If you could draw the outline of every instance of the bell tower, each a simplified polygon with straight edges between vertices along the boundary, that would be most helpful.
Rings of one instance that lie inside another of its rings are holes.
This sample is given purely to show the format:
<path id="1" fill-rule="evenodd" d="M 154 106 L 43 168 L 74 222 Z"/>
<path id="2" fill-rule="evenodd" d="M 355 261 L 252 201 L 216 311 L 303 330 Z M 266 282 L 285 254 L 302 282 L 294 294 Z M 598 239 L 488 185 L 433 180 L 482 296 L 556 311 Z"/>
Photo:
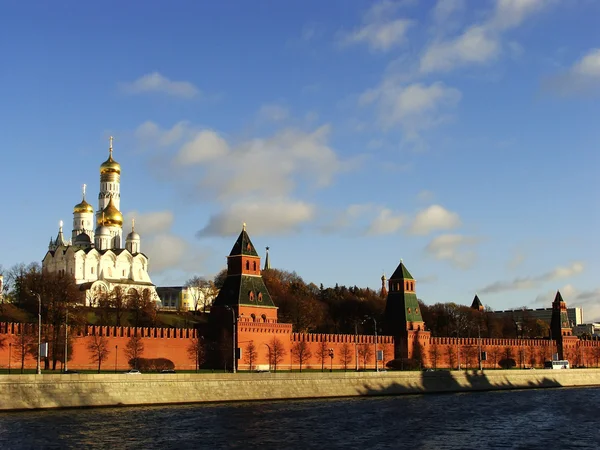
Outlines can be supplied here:
<path id="1" fill-rule="evenodd" d="M 565 359 L 565 347 L 568 347 L 569 341 L 573 340 L 572 328 L 568 316 L 566 304 L 558 290 L 552 305 L 552 309 L 551 324 L 550 328 L 551 332 L 551 339 L 556 340 L 557 351 L 559 360 Z"/>

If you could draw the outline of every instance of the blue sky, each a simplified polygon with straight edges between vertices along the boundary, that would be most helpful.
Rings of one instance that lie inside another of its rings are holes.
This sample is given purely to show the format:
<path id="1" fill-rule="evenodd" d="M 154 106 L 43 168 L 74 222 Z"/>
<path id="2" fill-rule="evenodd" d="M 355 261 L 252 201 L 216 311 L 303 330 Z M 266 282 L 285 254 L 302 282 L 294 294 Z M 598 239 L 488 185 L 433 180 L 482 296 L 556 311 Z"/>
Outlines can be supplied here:
<path id="1" fill-rule="evenodd" d="M 128 221 L 134 216 L 155 284 L 181 284 L 192 275 L 211 276 L 225 265 L 225 259 L 244 221 L 257 249 L 270 245 L 273 267 L 290 270 L 315 283 L 379 287 L 381 272 L 392 273 L 401 257 L 417 280 L 418 295 L 428 303 L 452 301 L 469 305 L 475 293 L 493 309 L 548 306 L 557 288 L 570 306 L 583 306 L 586 320 L 600 319 L 598 172 L 600 68 L 600 3 L 591 0 L 385 1 L 137 2 L 6 2 L 0 15 L 0 120 L 4 218 L 1 222 L 0 264 L 6 269 L 19 262 L 41 261 L 61 219 L 70 233 L 73 206 L 80 201 L 82 183 L 88 184 L 88 200 L 96 206 L 99 183 L 98 165 L 106 159 L 109 135 L 114 135 L 114 158 L 122 165 L 121 208 Z"/>

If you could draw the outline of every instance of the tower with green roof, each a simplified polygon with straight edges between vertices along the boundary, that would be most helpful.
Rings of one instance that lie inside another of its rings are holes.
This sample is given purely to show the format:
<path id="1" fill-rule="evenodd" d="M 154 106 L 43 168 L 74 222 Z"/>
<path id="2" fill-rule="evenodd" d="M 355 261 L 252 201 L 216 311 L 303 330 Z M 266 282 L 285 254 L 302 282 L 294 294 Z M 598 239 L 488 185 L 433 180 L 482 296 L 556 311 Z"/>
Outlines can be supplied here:
<path id="1" fill-rule="evenodd" d="M 245 224 L 236 241 L 227 259 L 227 277 L 213 304 L 212 309 L 218 311 L 224 309 L 233 309 L 238 317 L 242 316 L 247 320 L 255 322 L 277 322 L 277 308 L 273 302 L 261 275 L 260 258 L 246 230 Z"/>
<path id="2" fill-rule="evenodd" d="M 394 336 L 395 340 L 395 358 L 410 358 L 414 356 L 416 339 L 428 337 L 429 333 L 425 331 L 424 324 L 415 290 L 416 281 L 401 260 L 399 265 L 389 279 L 388 284 L 388 292 L 387 296 L 384 320 L 386 334 Z"/>
<path id="3" fill-rule="evenodd" d="M 552 309 L 551 324 L 550 328 L 551 332 L 551 338 L 556 341 L 557 351 L 559 360 L 565 359 L 565 351 L 566 341 L 572 341 L 572 328 L 568 316 L 566 304 L 558 290 L 552 305 Z"/>

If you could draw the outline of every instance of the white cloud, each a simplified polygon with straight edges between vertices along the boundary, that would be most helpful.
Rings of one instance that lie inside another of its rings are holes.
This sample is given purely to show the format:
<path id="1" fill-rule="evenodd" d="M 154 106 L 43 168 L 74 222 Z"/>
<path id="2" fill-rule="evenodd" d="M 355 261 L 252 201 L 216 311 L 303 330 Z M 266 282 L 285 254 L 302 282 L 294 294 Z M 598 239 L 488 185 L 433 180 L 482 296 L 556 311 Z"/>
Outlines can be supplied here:
<path id="1" fill-rule="evenodd" d="M 177 123 L 170 129 L 162 129 L 157 123 L 150 121 L 146 121 L 136 128 L 134 134 L 136 138 L 146 144 L 151 143 L 154 145 L 161 147 L 168 147 L 180 141 L 190 133 L 189 125 L 189 121 L 181 121 Z"/>
<path id="2" fill-rule="evenodd" d="M 186 241 L 180 237 L 169 234 L 159 234 L 151 237 L 142 241 L 142 250 L 149 258 L 149 267 L 152 272 L 161 272 L 179 266 L 186 253 L 190 251 L 190 247 Z"/>
<path id="3" fill-rule="evenodd" d="M 257 114 L 259 120 L 264 121 L 276 122 L 280 122 L 286 120 L 289 116 L 289 112 L 288 108 L 278 104 L 264 104 L 259 110 Z"/>
<path id="4" fill-rule="evenodd" d="M 521 252 L 517 252 L 509 262 L 508 267 L 513 270 L 520 266 L 526 259 L 526 256 Z"/>
<path id="5" fill-rule="evenodd" d="M 172 211 L 168 210 L 143 213 L 134 210 L 125 214 L 124 221 L 125 224 L 131 224 L 132 219 L 135 219 L 135 228 L 138 233 L 146 235 L 152 235 L 161 233 L 169 230 L 174 222 L 174 215 Z"/>
<path id="6" fill-rule="evenodd" d="M 472 63 L 484 63 L 496 57 L 500 50 L 500 45 L 496 37 L 490 34 L 488 30 L 481 26 L 473 26 L 453 40 L 442 42 L 435 42 L 429 47 L 421 58 L 420 65 L 420 71 L 424 73 L 428 73 L 436 71 L 447 71 L 452 69 L 457 66 Z"/>
<path id="7" fill-rule="evenodd" d="M 478 237 L 467 236 L 456 234 L 444 234 L 436 237 L 429 242 L 425 249 L 426 253 L 438 260 L 448 261 L 456 267 L 462 269 L 466 269 L 472 266 L 477 259 L 477 255 L 473 247 L 477 245 L 480 241 Z"/>
<path id="8" fill-rule="evenodd" d="M 210 130 L 203 130 L 195 134 L 192 140 L 184 144 L 179 151 L 175 160 L 176 164 L 183 165 L 187 165 L 200 164 L 206 162 L 213 161 L 226 156 L 229 152 L 229 148 L 226 141 L 214 131 Z"/>
<path id="9" fill-rule="evenodd" d="M 396 46 L 403 44 L 406 40 L 407 32 L 414 23 L 412 20 L 401 18 L 395 18 L 394 15 L 400 5 L 398 2 L 382 1 L 374 4 L 371 8 L 365 15 L 363 19 L 363 25 L 348 33 L 343 33 L 340 40 L 341 45 L 347 45 L 361 43 L 366 43 L 372 50 L 383 51 L 387 51 Z"/>
<path id="10" fill-rule="evenodd" d="M 416 83 L 406 85 L 391 77 L 386 77 L 378 87 L 364 92 L 359 100 L 361 104 L 375 103 L 379 111 L 380 122 L 384 129 L 399 125 L 404 129 L 406 139 L 416 138 L 420 131 L 436 125 L 443 119 L 443 109 L 454 107 L 461 100 L 461 93 L 457 89 L 445 86 L 442 82 L 436 82 L 429 85 Z"/>
<path id="11" fill-rule="evenodd" d="M 200 91 L 195 85 L 190 82 L 184 81 L 173 81 L 169 79 L 157 72 L 153 72 L 145 75 L 132 82 L 125 82 L 120 84 L 121 89 L 128 94 L 136 94 L 156 92 L 166 94 L 177 97 L 189 99 L 199 95 Z"/>
<path id="12" fill-rule="evenodd" d="M 600 48 L 592 48 L 578 60 L 574 63 L 572 67 L 565 72 L 550 78 L 545 82 L 545 87 L 549 90 L 554 91 L 562 95 L 567 95 L 586 94 L 595 92 L 600 94 Z"/>
<path id="13" fill-rule="evenodd" d="M 417 235 L 426 235 L 439 230 L 449 230 L 457 228 L 462 224 L 459 216 L 457 213 L 449 211 L 440 205 L 433 205 L 423 210 L 418 212 L 410 227 L 410 233 Z"/>
<path id="14" fill-rule="evenodd" d="M 242 223 L 247 223 L 248 229 L 253 235 L 266 235 L 285 234 L 297 230 L 300 225 L 312 221 L 315 215 L 315 206 L 305 202 L 283 198 L 277 199 L 253 201 L 235 202 L 219 213 L 211 217 L 208 224 L 198 232 L 198 237 L 213 236 L 229 236 L 238 233 L 241 229 Z"/>
<path id="15" fill-rule="evenodd" d="M 470 26 L 461 34 L 449 40 L 434 40 L 425 51 L 420 60 L 420 72 L 429 73 L 440 71 L 448 71 L 461 66 L 473 64 L 483 64 L 493 60 L 498 57 L 502 50 L 503 45 L 502 38 L 506 31 L 519 26 L 527 19 L 555 2 L 546 0 L 496 0 L 495 7 L 488 20 Z"/>
<path id="16" fill-rule="evenodd" d="M 404 215 L 400 213 L 395 213 L 391 210 L 387 208 L 383 208 L 373 220 L 369 226 L 367 232 L 368 235 L 384 235 L 396 233 L 404 224 L 406 219 Z"/>
<path id="17" fill-rule="evenodd" d="M 197 163 L 204 163 L 205 173 L 200 183 L 203 190 L 207 189 L 214 193 L 218 199 L 223 200 L 241 195 L 250 196 L 257 195 L 269 197 L 289 194 L 302 181 L 313 187 L 321 188 L 330 184 L 334 175 L 343 169 L 344 165 L 337 157 L 336 153 L 327 143 L 330 131 L 329 126 L 322 126 L 310 132 L 306 132 L 289 128 L 284 129 L 265 139 L 257 138 L 242 142 L 238 144 L 226 145 L 220 141 L 217 149 L 195 149 L 219 156 L 211 159 L 198 156 Z M 187 144 L 180 151 L 181 155 L 186 148 Z"/>
<path id="18" fill-rule="evenodd" d="M 583 272 L 585 267 L 582 262 L 576 261 L 565 267 L 559 266 L 552 270 L 538 275 L 526 277 L 520 277 L 507 281 L 498 281 L 488 285 L 479 291 L 483 293 L 493 293 L 516 290 L 531 289 L 536 287 L 545 282 L 552 281 L 560 279 L 573 277 Z"/>
<path id="19" fill-rule="evenodd" d="M 432 10 L 432 15 L 434 22 L 438 25 L 442 24 L 442 25 L 452 18 L 452 16 L 461 11 L 465 8 L 465 0 L 438 0 L 436 4 Z"/>

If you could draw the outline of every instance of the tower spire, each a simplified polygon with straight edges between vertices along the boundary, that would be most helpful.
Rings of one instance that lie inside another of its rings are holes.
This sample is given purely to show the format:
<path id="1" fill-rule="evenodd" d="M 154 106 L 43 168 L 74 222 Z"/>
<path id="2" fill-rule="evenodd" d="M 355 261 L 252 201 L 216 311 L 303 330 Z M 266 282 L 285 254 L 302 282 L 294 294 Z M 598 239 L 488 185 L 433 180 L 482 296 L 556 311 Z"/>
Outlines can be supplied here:
<path id="1" fill-rule="evenodd" d="M 86 186 L 88 185 L 84 184 L 82 186 L 82 192 L 83 200 L 85 200 L 86 190 Z"/>
<path id="2" fill-rule="evenodd" d="M 269 255 L 269 246 L 266 247 L 266 252 L 264 268 L 263 270 L 267 270 L 271 269 L 271 267 Z"/>
<path id="3" fill-rule="evenodd" d="M 135 218 L 132 218 L 132 232 L 136 231 L 135 230 Z"/>
<path id="4" fill-rule="evenodd" d="M 113 147 L 113 136 L 110 136 L 109 139 L 109 156 L 112 157 Z"/>

